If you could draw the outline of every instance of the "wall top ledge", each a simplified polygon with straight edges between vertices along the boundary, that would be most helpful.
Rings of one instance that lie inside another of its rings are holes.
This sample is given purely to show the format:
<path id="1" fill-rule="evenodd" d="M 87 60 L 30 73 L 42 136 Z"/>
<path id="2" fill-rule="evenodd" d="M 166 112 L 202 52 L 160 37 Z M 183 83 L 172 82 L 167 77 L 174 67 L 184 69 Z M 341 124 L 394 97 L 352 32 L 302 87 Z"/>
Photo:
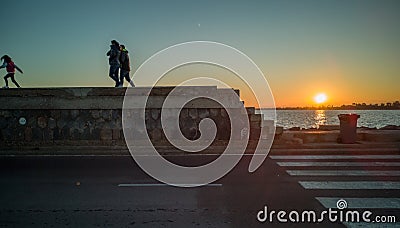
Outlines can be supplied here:
<path id="1" fill-rule="evenodd" d="M 123 88 L 105 87 L 57 87 L 53 88 L 22 88 L 0 89 L 0 97 L 26 97 L 45 96 L 68 97 L 74 97 L 97 96 L 124 96 L 127 90 L 126 86 Z M 222 88 L 218 88 L 218 90 L 216 86 L 184 86 L 182 90 L 189 91 L 201 91 L 216 92 L 217 90 L 221 93 L 231 89 Z M 164 96 L 170 93 L 175 87 L 171 86 L 167 86 L 163 87 L 153 87 L 151 94 L 153 96 Z M 133 88 L 129 88 L 128 94 L 137 95 L 144 95 L 152 87 L 137 87 Z M 239 96 L 239 90 L 234 90 L 238 94 Z"/>

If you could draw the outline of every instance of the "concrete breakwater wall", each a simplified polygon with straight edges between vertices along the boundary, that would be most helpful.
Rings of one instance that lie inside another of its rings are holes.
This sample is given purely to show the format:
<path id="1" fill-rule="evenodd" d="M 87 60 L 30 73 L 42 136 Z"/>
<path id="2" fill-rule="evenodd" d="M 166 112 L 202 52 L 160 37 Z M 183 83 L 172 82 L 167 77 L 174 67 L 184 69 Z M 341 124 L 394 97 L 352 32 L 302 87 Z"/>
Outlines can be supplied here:
<path id="1" fill-rule="evenodd" d="M 0 90 L 0 146 L 49 145 L 69 145 L 73 144 L 88 145 L 98 144 L 102 145 L 125 144 L 122 123 L 122 109 L 126 88 L 98 88 L 52 88 L 14 89 Z M 217 127 L 216 142 L 224 142 L 230 139 L 230 122 L 226 110 L 218 102 L 205 98 L 197 98 L 185 104 L 184 108 L 179 112 L 179 124 L 182 134 L 188 139 L 194 140 L 200 136 L 199 124 L 202 119 L 209 118 L 215 122 Z M 175 87 L 155 87 L 148 98 L 144 117 L 148 136 L 156 144 L 168 144 L 161 123 L 161 108 L 165 98 Z M 255 140 L 259 139 L 262 116 L 254 113 L 254 108 L 245 108 L 250 122 L 250 139 Z M 187 87 L 190 91 L 200 90 L 224 98 L 233 89 L 218 89 L 214 87 Z M 145 98 L 145 88 L 133 88 L 131 94 L 133 102 Z M 235 93 L 240 94 L 236 89 Z"/>

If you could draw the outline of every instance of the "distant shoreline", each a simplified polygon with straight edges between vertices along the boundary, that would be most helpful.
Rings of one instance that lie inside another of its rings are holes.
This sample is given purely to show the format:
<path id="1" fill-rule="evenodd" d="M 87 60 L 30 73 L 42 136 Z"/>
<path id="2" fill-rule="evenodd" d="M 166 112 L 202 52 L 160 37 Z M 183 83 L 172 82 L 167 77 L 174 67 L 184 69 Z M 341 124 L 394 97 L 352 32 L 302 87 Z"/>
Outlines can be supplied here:
<path id="1" fill-rule="evenodd" d="M 301 107 L 297 108 L 295 107 L 291 107 L 285 108 L 279 107 L 275 109 L 278 110 L 400 110 L 400 108 L 350 108 L 336 107 L 332 108 L 322 107 Z M 273 108 L 271 108 L 261 108 L 261 110 L 269 110 Z"/>
<path id="2" fill-rule="evenodd" d="M 274 109 L 277 110 L 341 110 L 345 111 L 352 110 L 371 110 L 369 111 L 377 110 L 381 110 L 385 111 L 392 110 L 400 110 L 400 108 L 384 109 L 357 109 L 343 108 L 337 107 L 339 108 L 316 108 L 308 107 L 300 108 L 290 107 L 286 108 L 278 107 Z M 271 110 L 275 108 L 273 108 L 255 108 L 258 110 Z"/>
<path id="3" fill-rule="evenodd" d="M 390 102 L 377 104 L 355 103 L 353 103 L 350 105 L 332 106 L 334 105 L 323 105 L 315 107 L 314 106 L 308 107 L 277 107 L 276 110 L 400 110 L 400 101 L 395 101 L 394 103 Z M 262 110 L 268 110 L 273 108 L 259 108 Z"/>

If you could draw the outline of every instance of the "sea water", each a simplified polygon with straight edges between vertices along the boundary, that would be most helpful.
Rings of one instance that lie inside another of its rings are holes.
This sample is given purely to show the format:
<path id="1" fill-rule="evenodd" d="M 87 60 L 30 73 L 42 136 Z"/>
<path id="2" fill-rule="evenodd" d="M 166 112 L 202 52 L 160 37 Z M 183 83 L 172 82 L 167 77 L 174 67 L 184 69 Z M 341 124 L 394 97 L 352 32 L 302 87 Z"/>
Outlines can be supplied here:
<path id="1" fill-rule="evenodd" d="M 358 127 L 362 127 L 379 128 L 389 125 L 395 125 L 400 126 L 400 110 L 276 110 L 277 121 L 277 125 L 282 126 L 286 129 L 293 127 L 310 128 L 316 128 L 320 125 L 338 125 L 339 123 L 338 114 L 356 114 L 361 115 L 357 123 Z M 271 111 L 267 110 L 258 110 L 255 112 L 265 114 L 263 119 L 270 119 Z"/>

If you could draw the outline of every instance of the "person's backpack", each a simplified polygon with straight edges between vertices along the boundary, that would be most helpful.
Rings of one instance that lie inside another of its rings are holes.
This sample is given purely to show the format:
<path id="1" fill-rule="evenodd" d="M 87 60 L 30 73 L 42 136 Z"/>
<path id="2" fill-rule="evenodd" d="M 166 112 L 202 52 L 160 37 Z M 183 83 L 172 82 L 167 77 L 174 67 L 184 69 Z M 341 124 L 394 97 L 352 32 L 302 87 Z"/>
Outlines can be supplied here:
<path id="1" fill-rule="evenodd" d="M 7 63 L 7 64 L 6 68 L 7 72 L 11 73 L 15 72 L 15 66 L 14 62 L 10 61 L 12 62 Z"/>

